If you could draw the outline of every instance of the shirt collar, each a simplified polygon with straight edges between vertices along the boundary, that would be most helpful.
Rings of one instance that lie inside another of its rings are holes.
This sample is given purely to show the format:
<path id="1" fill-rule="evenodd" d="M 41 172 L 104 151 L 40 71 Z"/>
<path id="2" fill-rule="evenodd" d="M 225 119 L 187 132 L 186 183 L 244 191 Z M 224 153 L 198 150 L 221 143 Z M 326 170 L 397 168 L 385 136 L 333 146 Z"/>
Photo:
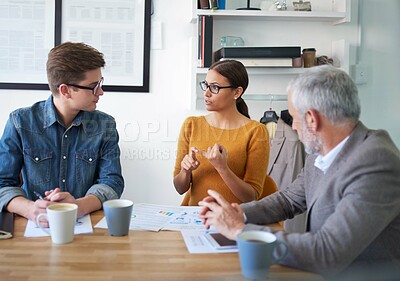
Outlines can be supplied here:
<path id="1" fill-rule="evenodd" d="M 63 122 L 59 117 L 56 111 L 53 101 L 53 95 L 52 95 L 46 100 L 45 105 L 44 128 L 45 128 L 49 127 L 56 122 L 60 123 L 58 124 L 63 124 Z M 77 126 L 82 125 L 84 117 L 83 119 L 84 112 L 82 111 L 78 113 L 78 114 L 73 121 L 72 126 Z"/>
<path id="2" fill-rule="evenodd" d="M 348 135 L 347 137 L 343 140 L 337 145 L 328 153 L 324 156 L 320 155 L 318 155 L 316 159 L 315 158 L 314 166 L 321 170 L 325 175 L 327 171 L 345 144 L 349 137 Z"/>
<path id="3" fill-rule="evenodd" d="M 53 97 L 52 95 L 46 100 L 45 104 L 44 113 L 44 128 L 50 127 L 50 126 L 56 122 L 57 122 L 57 116 L 53 102 Z"/>

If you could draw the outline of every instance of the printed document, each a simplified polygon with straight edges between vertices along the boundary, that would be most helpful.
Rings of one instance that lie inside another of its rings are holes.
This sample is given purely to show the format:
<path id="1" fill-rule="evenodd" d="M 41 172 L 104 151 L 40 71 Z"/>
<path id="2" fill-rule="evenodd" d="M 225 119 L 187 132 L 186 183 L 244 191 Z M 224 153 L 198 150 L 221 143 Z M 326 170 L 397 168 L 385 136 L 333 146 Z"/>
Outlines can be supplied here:
<path id="1" fill-rule="evenodd" d="M 224 249 L 218 249 L 212 246 L 205 236 L 205 234 L 213 232 L 217 232 L 214 230 L 205 230 L 201 231 L 191 230 L 183 230 L 181 232 L 189 253 L 199 254 L 202 253 L 225 253 L 238 252 L 237 246 L 236 248 Z"/>
<path id="2" fill-rule="evenodd" d="M 130 230 L 144 230 L 153 231 L 168 230 L 179 231 L 183 229 L 205 229 L 198 217 L 198 214 L 202 207 L 160 205 L 143 203 L 137 203 L 139 204 L 134 204 L 132 214 L 130 225 Z M 107 228 L 107 223 L 104 216 L 94 228 Z"/>
<path id="3" fill-rule="evenodd" d="M 82 217 L 78 218 L 76 223 L 75 225 L 75 229 L 74 233 L 76 234 L 80 234 L 93 233 L 92 223 L 91 222 L 90 216 L 89 214 Z M 44 231 L 39 227 L 32 221 L 30 220 L 29 219 L 26 227 L 24 236 L 27 237 L 35 237 L 50 236 L 49 234 Z M 49 231 L 50 231 L 48 227 L 47 229 Z"/>

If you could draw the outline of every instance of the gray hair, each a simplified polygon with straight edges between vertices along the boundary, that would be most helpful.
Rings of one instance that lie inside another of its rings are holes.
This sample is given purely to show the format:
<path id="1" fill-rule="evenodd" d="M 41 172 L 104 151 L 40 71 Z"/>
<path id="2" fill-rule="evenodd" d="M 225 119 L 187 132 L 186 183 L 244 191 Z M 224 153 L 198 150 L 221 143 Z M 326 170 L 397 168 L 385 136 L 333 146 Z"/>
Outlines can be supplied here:
<path id="1" fill-rule="evenodd" d="M 292 104 L 301 116 L 304 116 L 308 109 L 315 109 L 326 117 L 331 122 L 336 125 L 351 122 L 358 122 L 361 110 L 357 87 L 348 74 L 342 70 L 330 65 L 312 67 L 292 80 L 287 87 L 287 91 L 291 93 Z"/>

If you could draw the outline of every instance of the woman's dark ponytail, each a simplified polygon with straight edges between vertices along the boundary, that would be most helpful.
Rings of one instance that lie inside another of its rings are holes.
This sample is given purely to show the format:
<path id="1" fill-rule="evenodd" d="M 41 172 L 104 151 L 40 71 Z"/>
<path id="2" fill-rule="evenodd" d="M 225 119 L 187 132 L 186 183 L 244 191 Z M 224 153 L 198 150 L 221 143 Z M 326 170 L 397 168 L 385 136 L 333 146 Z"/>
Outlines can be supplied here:
<path id="1" fill-rule="evenodd" d="M 241 97 L 239 97 L 236 101 L 236 106 L 238 111 L 243 115 L 250 119 L 249 113 L 248 111 L 248 107 L 243 98 Z"/>

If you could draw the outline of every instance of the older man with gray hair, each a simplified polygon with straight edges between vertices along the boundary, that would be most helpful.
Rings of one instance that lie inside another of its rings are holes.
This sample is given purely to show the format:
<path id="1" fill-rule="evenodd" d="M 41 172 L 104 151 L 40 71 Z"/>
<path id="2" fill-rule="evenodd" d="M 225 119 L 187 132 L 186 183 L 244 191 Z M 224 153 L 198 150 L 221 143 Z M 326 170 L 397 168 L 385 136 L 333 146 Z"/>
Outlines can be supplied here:
<path id="1" fill-rule="evenodd" d="M 235 239 L 239 233 L 251 230 L 274 231 L 279 240 L 284 242 L 289 248 L 289 254 L 281 263 L 285 265 L 319 273 L 334 280 L 396 280 L 400 275 L 400 152 L 386 131 L 380 130 L 370 130 L 359 121 L 360 105 L 356 86 L 347 73 L 332 66 L 319 66 L 311 68 L 291 81 L 287 89 L 289 110 L 293 118 L 292 128 L 297 132 L 309 155 L 304 168 L 293 183 L 286 188 L 261 200 L 242 204 L 230 204 L 219 194 L 212 190 L 199 204 L 204 207 L 200 215 L 206 227 L 215 226 L 219 232 L 231 239 Z M 275 231 L 266 225 L 291 218 L 303 212 L 307 212 L 306 233 L 286 233 L 282 231 Z"/>

